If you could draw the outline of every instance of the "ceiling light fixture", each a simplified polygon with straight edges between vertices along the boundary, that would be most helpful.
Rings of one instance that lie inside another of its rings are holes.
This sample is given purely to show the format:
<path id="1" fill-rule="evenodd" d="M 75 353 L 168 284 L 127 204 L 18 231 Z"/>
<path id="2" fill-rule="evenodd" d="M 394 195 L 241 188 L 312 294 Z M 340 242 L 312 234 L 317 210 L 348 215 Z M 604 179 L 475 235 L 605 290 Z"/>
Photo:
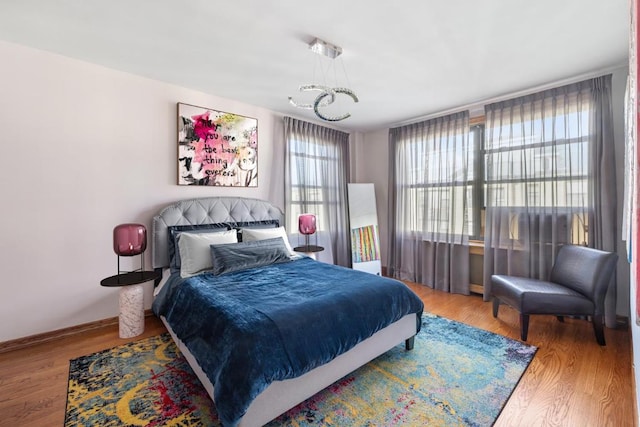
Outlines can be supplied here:
<path id="1" fill-rule="evenodd" d="M 321 119 L 327 121 L 338 121 L 343 120 L 351 116 L 350 113 L 334 116 L 328 115 L 319 110 L 334 103 L 337 94 L 343 94 L 348 96 L 355 102 L 360 102 L 355 93 L 349 88 L 336 85 L 332 85 L 326 84 L 326 75 L 331 73 L 323 72 L 323 79 L 325 84 L 310 83 L 299 86 L 299 92 L 320 91 L 313 103 L 299 103 L 294 101 L 292 97 L 288 98 L 290 103 L 297 108 L 306 109 L 313 109 L 316 115 Z M 333 68 L 333 74 L 336 76 L 334 60 L 342 54 L 342 48 L 329 43 L 318 38 L 309 43 L 309 49 L 321 56 L 332 59 L 330 68 Z M 340 59 L 346 80 L 348 80 L 344 69 L 344 65 Z"/>
<path id="2" fill-rule="evenodd" d="M 324 41 L 318 38 L 316 38 L 308 47 L 314 52 L 328 57 L 334 59 L 339 56 L 342 52 L 342 48 L 331 44 Z"/>

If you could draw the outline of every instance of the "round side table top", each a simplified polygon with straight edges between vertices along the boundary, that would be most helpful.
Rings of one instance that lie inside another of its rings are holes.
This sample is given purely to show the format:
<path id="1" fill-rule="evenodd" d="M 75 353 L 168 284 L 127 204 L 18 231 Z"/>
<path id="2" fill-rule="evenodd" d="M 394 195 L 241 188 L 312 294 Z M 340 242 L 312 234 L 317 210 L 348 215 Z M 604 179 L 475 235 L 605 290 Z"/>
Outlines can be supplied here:
<path id="1" fill-rule="evenodd" d="M 143 283 L 149 281 L 158 279 L 161 275 L 155 271 L 136 271 L 134 272 L 129 272 L 111 276 L 101 280 L 100 285 L 110 287 L 125 286 Z"/>
<path id="2" fill-rule="evenodd" d="M 324 247 L 319 246 L 315 245 L 302 245 L 304 246 L 300 246 L 293 248 L 294 251 L 299 252 L 308 253 L 315 252 L 319 252 L 324 250 Z"/>

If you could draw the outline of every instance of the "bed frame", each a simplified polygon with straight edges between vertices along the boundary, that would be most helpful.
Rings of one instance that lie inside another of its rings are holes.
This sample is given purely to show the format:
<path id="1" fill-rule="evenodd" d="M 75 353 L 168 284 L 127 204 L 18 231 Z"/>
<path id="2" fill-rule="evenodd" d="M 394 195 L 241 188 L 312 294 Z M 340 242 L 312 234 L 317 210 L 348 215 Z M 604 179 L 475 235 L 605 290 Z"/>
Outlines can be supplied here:
<path id="1" fill-rule="evenodd" d="M 320 366 L 297 378 L 272 382 L 251 404 L 240 422 L 241 427 L 261 426 L 302 402 L 341 378 L 404 341 L 408 350 L 413 347 L 413 338 L 416 333 L 416 315 L 410 314 L 383 329 L 325 365 Z M 282 224 L 284 217 L 282 211 L 270 203 L 262 200 L 236 197 L 214 197 L 179 201 L 165 208 L 153 218 L 152 233 L 152 262 L 155 269 L 163 270 L 169 266 L 168 245 L 168 227 L 175 225 L 190 225 L 220 223 L 243 223 L 256 221 L 277 220 Z M 171 336 L 214 402 L 213 385 L 190 352 L 163 317 L 161 317 Z"/>

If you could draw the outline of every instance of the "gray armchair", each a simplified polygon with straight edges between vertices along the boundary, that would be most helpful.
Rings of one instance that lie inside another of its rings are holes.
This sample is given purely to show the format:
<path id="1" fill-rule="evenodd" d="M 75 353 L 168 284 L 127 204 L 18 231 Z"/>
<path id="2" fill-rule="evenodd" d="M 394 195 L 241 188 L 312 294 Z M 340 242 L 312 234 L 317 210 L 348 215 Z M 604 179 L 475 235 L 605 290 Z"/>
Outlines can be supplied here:
<path id="1" fill-rule="evenodd" d="M 564 316 L 587 316 L 591 318 L 597 341 L 600 345 L 605 345 L 605 341 L 603 329 L 604 299 L 617 262 L 617 254 L 580 246 L 566 245 L 560 248 L 548 281 L 504 275 L 493 275 L 491 279 L 492 283 L 493 316 L 497 317 L 500 303 L 504 303 L 520 311 L 520 322 L 521 340 L 526 341 L 528 332 L 529 314 L 545 314 L 556 315 L 560 321 L 564 321 Z"/>

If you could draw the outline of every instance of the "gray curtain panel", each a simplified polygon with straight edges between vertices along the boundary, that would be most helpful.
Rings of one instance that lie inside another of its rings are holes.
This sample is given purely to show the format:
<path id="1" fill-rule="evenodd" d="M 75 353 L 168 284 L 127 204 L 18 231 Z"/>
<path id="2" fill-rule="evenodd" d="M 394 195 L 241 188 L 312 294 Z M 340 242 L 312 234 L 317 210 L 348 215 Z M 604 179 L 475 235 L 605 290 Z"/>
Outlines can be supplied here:
<path id="1" fill-rule="evenodd" d="M 616 248 L 616 182 L 611 100 L 611 76 L 609 75 L 485 106 L 486 122 L 485 142 L 486 210 L 484 264 L 484 300 L 490 299 L 492 274 L 505 274 L 547 279 L 559 248 L 564 244 L 580 244 L 614 252 Z M 606 325 L 615 327 L 615 310 L 616 288 L 614 280 L 607 298 Z"/>
<path id="2" fill-rule="evenodd" d="M 289 117 L 284 117 L 284 132 L 286 149 L 285 162 L 285 196 L 287 231 L 297 232 L 298 216 L 302 213 L 314 213 L 316 217 L 318 232 L 327 233 L 330 237 L 334 264 L 351 267 L 350 235 L 348 219 L 347 186 L 349 179 L 349 134 Z"/>
<path id="3" fill-rule="evenodd" d="M 469 143 L 469 116 L 467 111 L 393 129 L 389 133 L 390 149 L 389 206 L 390 234 L 388 272 L 392 277 L 424 284 L 432 288 L 454 293 L 469 294 L 469 211 L 471 207 L 473 169 L 473 148 Z"/>

